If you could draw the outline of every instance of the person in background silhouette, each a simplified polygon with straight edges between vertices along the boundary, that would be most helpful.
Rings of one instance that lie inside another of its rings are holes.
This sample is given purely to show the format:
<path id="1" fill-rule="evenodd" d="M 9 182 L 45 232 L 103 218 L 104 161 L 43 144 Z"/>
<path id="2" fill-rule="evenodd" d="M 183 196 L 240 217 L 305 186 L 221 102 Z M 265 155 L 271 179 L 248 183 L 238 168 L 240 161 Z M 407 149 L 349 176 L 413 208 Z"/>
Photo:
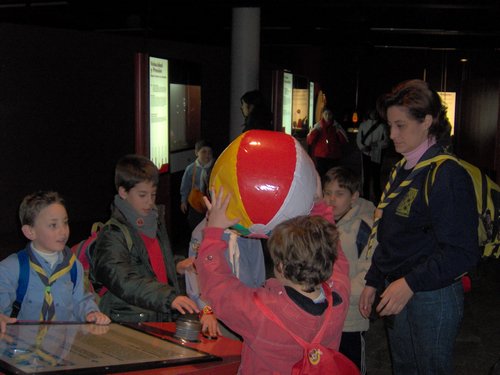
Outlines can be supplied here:
<path id="1" fill-rule="evenodd" d="M 267 105 L 261 92 L 257 90 L 253 90 L 245 93 L 241 98 L 241 110 L 245 120 L 242 133 L 249 130 L 274 130 L 272 114 Z"/>

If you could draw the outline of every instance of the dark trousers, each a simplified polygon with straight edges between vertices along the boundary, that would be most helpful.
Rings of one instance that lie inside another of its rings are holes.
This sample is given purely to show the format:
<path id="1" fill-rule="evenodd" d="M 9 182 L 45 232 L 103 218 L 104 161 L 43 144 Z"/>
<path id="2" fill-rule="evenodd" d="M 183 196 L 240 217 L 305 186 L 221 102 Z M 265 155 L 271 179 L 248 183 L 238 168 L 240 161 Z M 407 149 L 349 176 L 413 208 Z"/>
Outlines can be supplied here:
<path id="1" fill-rule="evenodd" d="M 339 352 L 343 354 L 351 360 L 362 372 L 364 375 L 365 367 L 364 342 L 364 332 L 342 332 L 341 340 L 339 350 Z"/>
<path id="2" fill-rule="evenodd" d="M 362 160 L 363 182 L 363 197 L 366 199 L 371 200 L 378 204 L 381 194 L 380 178 L 381 170 L 381 164 L 373 162 L 369 156 L 362 154 Z M 371 199 L 371 191 L 373 185 L 373 199 Z"/>

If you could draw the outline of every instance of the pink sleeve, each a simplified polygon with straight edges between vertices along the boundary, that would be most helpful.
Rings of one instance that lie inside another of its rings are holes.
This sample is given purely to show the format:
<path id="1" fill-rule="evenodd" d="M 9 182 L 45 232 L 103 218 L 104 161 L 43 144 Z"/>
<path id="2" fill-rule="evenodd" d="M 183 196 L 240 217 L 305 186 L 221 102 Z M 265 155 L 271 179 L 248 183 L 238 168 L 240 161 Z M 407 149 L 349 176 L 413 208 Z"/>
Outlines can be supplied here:
<path id="1" fill-rule="evenodd" d="M 201 298 L 209 303 L 214 310 L 216 316 L 233 330 L 246 337 L 252 337 L 256 331 L 253 325 L 256 319 L 250 317 L 255 308 L 252 296 L 254 289 L 248 287 L 234 276 L 228 264 L 225 254 L 227 243 L 223 239 L 223 229 L 207 227 L 204 231 L 204 235 L 195 264 L 198 275 L 201 294 Z"/>
<path id="2" fill-rule="evenodd" d="M 314 203 L 313 207 L 309 215 L 312 216 L 320 216 L 324 218 L 329 222 L 335 224 L 333 218 L 333 208 L 325 203 L 322 199 L 319 201 Z"/>

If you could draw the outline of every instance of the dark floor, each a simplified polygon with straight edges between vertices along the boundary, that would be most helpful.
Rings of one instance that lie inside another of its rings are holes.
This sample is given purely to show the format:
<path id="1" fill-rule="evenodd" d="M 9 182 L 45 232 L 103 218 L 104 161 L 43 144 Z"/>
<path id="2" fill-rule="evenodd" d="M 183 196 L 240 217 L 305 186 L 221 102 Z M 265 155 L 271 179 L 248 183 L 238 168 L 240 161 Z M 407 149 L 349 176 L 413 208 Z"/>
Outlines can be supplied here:
<path id="1" fill-rule="evenodd" d="M 489 371 L 493 364 L 500 359 L 500 260 L 486 260 L 479 265 L 478 270 L 473 276 L 473 289 L 465 296 L 465 305 L 464 318 L 460 332 L 456 342 L 454 359 L 455 367 L 454 375 L 489 375 Z M 366 345 L 367 367 L 369 375 L 391 375 L 390 359 L 384 326 L 382 320 L 377 320 L 370 328 L 366 337 Z"/>

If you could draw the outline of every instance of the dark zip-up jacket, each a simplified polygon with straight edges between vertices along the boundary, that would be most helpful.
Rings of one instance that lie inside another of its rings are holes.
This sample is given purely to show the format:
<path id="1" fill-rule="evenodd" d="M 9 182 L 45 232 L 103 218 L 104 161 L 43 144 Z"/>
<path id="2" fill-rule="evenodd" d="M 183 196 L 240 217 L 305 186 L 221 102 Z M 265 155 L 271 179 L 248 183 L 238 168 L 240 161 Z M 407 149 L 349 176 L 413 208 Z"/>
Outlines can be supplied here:
<path id="1" fill-rule="evenodd" d="M 447 160 L 440 165 L 434 182 L 429 192 L 429 205 L 424 198 L 426 176 L 431 166 L 427 167 L 385 208 L 378 229 L 378 245 L 373 255 L 372 264 L 365 278 L 367 285 L 381 288 L 386 283 L 404 277 L 413 292 L 434 290 L 449 286 L 464 273 L 470 271 L 477 263 L 480 256 L 477 231 L 478 219 L 473 186 L 470 177 L 464 168 L 454 161 Z M 442 146 L 434 145 L 422 157 L 420 161 L 429 159 L 443 152 Z M 400 169 L 391 190 L 395 189 L 409 174 L 411 170 Z"/>
<path id="2" fill-rule="evenodd" d="M 112 217 L 124 224 L 129 230 L 133 245 L 129 251 L 125 237 L 121 229 L 114 225 L 105 226 L 99 234 L 91 260 L 91 277 L 94 284 L 105 286 L 108 290 L 100 300 L 99 305 L 100 309 L 114 321 L 118 322 L 167 321 L 172 321 L 177 314 L 171 310 L 171 303 L 181 293 L 176 273 L 174 258 L 163 219 L 163 208 L 158 206 L 159 215 L 157 235 L 163 256 L 167 272 L 168 284 L 160 283 L 157 279 L 150 262 L 147 250 L 137 230 L 130 224 L 115 206 L 112 210 Z"/>

